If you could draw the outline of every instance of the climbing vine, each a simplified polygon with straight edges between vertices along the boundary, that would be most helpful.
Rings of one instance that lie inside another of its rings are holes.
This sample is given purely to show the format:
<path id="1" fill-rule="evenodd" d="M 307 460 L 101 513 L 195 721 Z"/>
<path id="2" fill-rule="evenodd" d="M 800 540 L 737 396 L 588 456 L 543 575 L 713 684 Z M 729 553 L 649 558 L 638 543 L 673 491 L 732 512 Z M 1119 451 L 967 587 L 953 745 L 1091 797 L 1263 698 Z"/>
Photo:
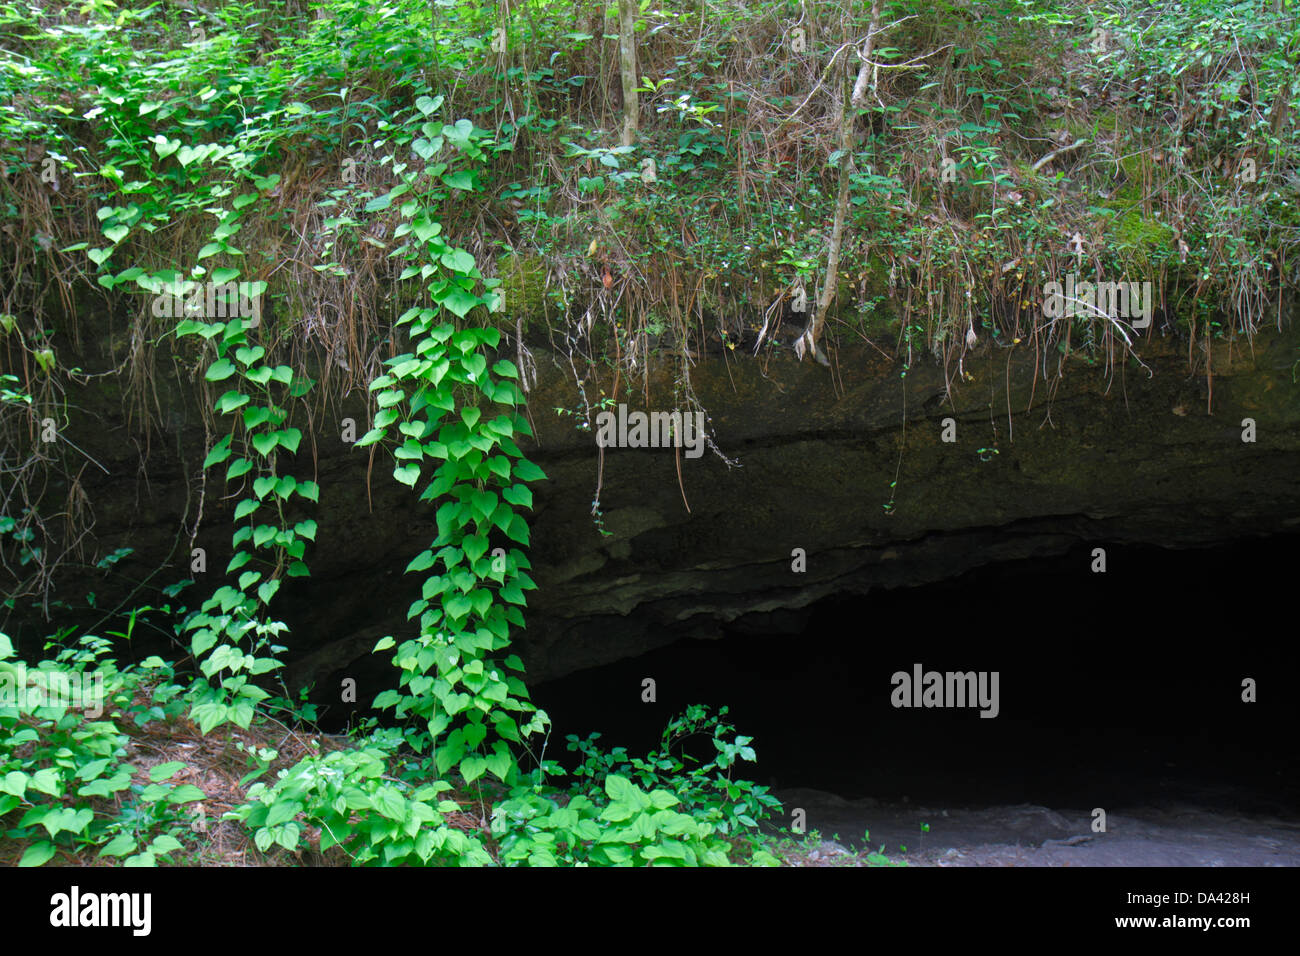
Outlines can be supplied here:
<path id="1" fill-rule="evenodd" d="M 511 627 L 523 627 L 524 592 L 536 586 L 527 572 L 528 525 L 517 509 L 532 507 L 530 482 L 544 478 L 543 471 L 524 457 L 515 440 L 532 432 L 518 409 L 523 400 L 514 364 L 504 359 L 490 365 L 486 352 L 499 345 L 499 332 L 492 328 L 458 327 L 442 318 L 443 310 L 463 319 L 474 307 L 498 307 L 498 293 L 476 294 L 481 277 L 472 254 L 445 241 L 430 209 L 452 191 L 474 188 L 474 171 L 438 161 L 410 171 L 391 154 L 383 158 L 400 177 L 401 183 L 369 205 L 379 211 L 405 195 L 394 237 L 407 241 L 394 252 L 408 263 L 400 278 L 421 277 L 435 306 L 412 306 L 397 321 L 409 331 L 410 350 L 386 360 L 387 370 L 369 384 L 378 408 L 371 428 L 357 444 L 363 446 L 385 439 L 394 428 L 400 436 L 393 477 L 414 489 L 430 468 L 420 499 L 437 503 L 437 538 L 408 564 L 407 572 L 426 572 L 419 599 L 411 605 L 407 619 L 419 617 L 419 635 L 399 644 L 390 635 L 379 642 L 376 652 L 397 646 L 394 662 L 400 673 L 398 688 L 378 695 L 375 705 L 419 722 L 407 732 L 407 743 L 430 758 L 439 776 L 455 768 L 468 783 L 489 772 L 505 782 L 519 769 L 510 747 L 545 727 L 546 718 L 528 699 L 518 655 L 505 655 Z M 430 161 L 450 145 L 471 162 L 483 159 L 486 136 L 466 120 L 440 125 L 428 120 L 441 106 L 441 97 L 417 99 L 419 131 L 394 129 L 392 143 Z"/>
<path id="2" fill-rule="evenodd" d="M 203 464 L 204 469 L 226 464 L 225 480 L 235 496 L 233 553 L 225 574 L 239 573 L 234 583 L 221 586 L 179 626 L 182 633 L 190 633 L 190 649 L 202 675 L 190 688 L 191 717 L 204 733 L 228 721 L 247 729 L 255 714 L 255 705 L 270 694 L 249 680 L 279 668 L 277 637 L 287 626 L 265 612 L 284 578 L 310 574 L 303 559 L 307 542 L 316 538 L 316 522 L 309 518 L 294 522 L 286 512 L 294 495 L 317 503 L 320 489 L 314 481 L 300 481 L 279 466 L 279 452 L 297 453 L 303 432 L 287 425 L 286 397 L 302 397 L 314 383 L 288 366 L 267 363 L 267 349 L 256 340 L 265 281 L 236 283 L 241 271 L 231 266 L 208 269 L 200 263 L 213 256 L 236 257 L 244 254 L 231 242 L 240 228 L 240 219 L 280 177 L 250 176 L 256 191 L 239 194 L 228 207 L 215 209 L 218 223 L 186 279 L 176 269 L 148 272 L 137 266 L 99 280 L 108 288 L 130 280 L 152 295 L 151 312 L 176 317 L 175 337 L 197 336 L 214 347 L 203 376 L 207 382 L 232 384 L 214 403 L 214 410 L 229 420 L 229 430 L 214 443 Z M 134 203 L 124 209 L 103 208 L 100 218 L 112 247 L 87 251 L 93 261 L 101 266 L 145 213 Z M 189 151 L 160 137 L 156 150 L 160 160 Z"/>
<path id="3" fill-rule="evenodd" d="M 255 703 L 269 694 L 248 680 L 282 666 L 274 655 L 283 648 L 271 642 L 286 626 L 264 614 L 285 576 L 307 576 L 309 572 L 303 558 L 307 541 L 315 538 L 316 522 L 309 518 L 294 522 L 285 512 L 293 495 L 317 503 L 320 489 L 313 481 L 300 481 L 277 466 L 280 450 L 295 454 L 303 436 L 299 429 L 286 426 L 287 414 L 280 391 L 297 398 L 308 390 L 312 383 L 287 366 L 265 363 L 266 349 L 253 338 L 253 325 L 246 316 L 237 316 L 224 323 L 184 319 L 177 325 L 177 336 L 197 335 L 213 343 L 215 355 L 204 376 L 208 382 L 234 384 L 215 401 L 215 410 L 231 419 L 231 430 L 217 441 L 205 459 L 204 468 L 226 464 L 226 482 L 237 494 L 232 556 L 225 573 L 239 573 L 234 585 L 222 585 L 181 628 L 192 633 L 190 647 L 203 676 L 191 688 L 192 716 L 204 733 L 228 720 L 246 729 L 253 716 Z M 239 198 L 248 200 L 220 217 L 219 233 L 232 234 L 239 214 L 257 195 L 251 194 Z M 220 270 L 228 283 L 237 270 Z M 216 687 L 208 682 L 221 675 Z"/>
<path id="4" fill-rule="evenodd" d="M 234 515 L 233 554 L 225 573 L 240 572 L 234 586 L 222 585 L 181 628 L 192 634 L 190 647 L 203 675 L 191 689 L 192 717 L 204 732 L 228 720 L 246 729 L 254 714 L 254 703 L 269 696 L 248 679 L 281 667 L 275 656 L 282 648 L 271 641 L 286 628 L 282 622 L 269 619 L 265 611 L 285 577 L 308 576 L 309 570 L 303 559 L 307 541 L 315 540 L 317 525 L 310 517 L 295 522 L 287 512 L 293 496 L 318 503 L 320 487 L 313 481 L 299 480 L 279 467 L 280 451 L 296 454 L 302 438 L 301 430 L 286 425 L 285 397 L 302 397 L 313 382 L 288 366 L 265 363 L 266 349 L 253 338 L 254 326 L 247 317 L 237 316 L 224 323 L 184 319 L 177 326 L 177 336 L 198 335 L 214 344 L 215 357 L 204 374 L 208 382 L 234 384 L 217 399 L 214 410 L 231 418 L 231 430 L 216 442 L 204 462 L 205 469 L 226 463 L 226 482 L 238 495 Z M 238 212 L 225 214 L 217 231 L 230 227 Z M 208 681 L 222 674 L 216 687 Z"/>

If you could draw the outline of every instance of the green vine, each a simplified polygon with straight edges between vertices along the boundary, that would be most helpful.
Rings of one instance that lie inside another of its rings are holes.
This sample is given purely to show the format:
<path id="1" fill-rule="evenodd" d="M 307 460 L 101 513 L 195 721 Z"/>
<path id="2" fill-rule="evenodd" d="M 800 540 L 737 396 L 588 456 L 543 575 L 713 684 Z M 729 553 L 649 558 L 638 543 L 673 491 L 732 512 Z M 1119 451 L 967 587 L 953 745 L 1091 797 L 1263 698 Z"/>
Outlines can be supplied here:
<path id="1" fill-rule="evenodd" d="M 416 722 L 406 733 L 407 743 L 430 759 L 440 777 L 455 768 L 468 783 L 488 772 L 508 783 L 519 769 L 510 747 L 545 727 L 548 719 L 528 700 L 519 657 L 507 654 L 511 626 L 522 627 L 525 591 L 534 588 L 525 554 L 516 546 L 529 544 L 528 524 L 517 509 L 530 508 L 533 498 L 527 483 L 545 478 L 542 470 L 526 459 L 514 440 L 533 432 L 518 408 L 523 401 L 514 364 L 504 359 L 490 365 L 486 351 L 498 347 L 500 334 L 495 328 L 458 328 L 441 318 L 442 309 L 462 319 L 476 306 L 496 307 L 497 293 L 476 294 L 482 277 L 470 252 L 447 244 L 429 209 L 452 191 L 472 189 L 475 175 L 468 169 L 450 170 L 447 162 L 428 163 L 422 171 L 408 170 L 391 155 L 384 157 L 402 182 L 366 208 L 380 211 L 405 195 L 394 237 L 408 240 L 393 253 L 408 262 L 400 278 L 421 277 L 435 307 L 412 307 L 396 323 L 409 328 L 410 351 L 386 360 L 387 371 L 369 383 L 378 407 L 371 430 L 357 443 L 361 447 L 385 439 L 393 427 L 400 434 L 393 477 L 414 489 L 430 464 L 433 473 L 420 498 L 438 504 L 436 540 L 408 564 L 407 572 L 429 572 L 407 618 L 420 617 L 419 634 L 397 646 L 398 688 L 379 694 L 374 705 Z M 483 159 L 485 135 L 466 120 L 443 126 L 422 120 L 437 111 L 442 99 L 418 98 L 419 134 L 397 128 L 393 143 L 431 161 L 449 144 L 472 161 Z M 390 635 L 377 643 L 376 652 L 397 644 Z"/>
<path id="2" fill-rule="evenodd" d="M 307 541 L 315 539 L 317 522 L 308 518 L 294 522 L 285 511 L 294 495 L 317 503 L 320 491 L 315 482 L 298 480 L 278 467 L 279 451 L 296 454 L 303 435 L 298 428 L 288 427 L 284 396 L 299 398 L 314 384 L 287 366 L 266 363 L 267 349 L 257 341 L 254 330 L 260 325 L 260 310 L 219 321 L 205 321 L 210 310 L 222 315 L 241 312 L 238 294 L 252 301 L 266 291 L 266 282 L 257 281 L 235 286 L 241 270 L 231 267 L 208 269 L 196 264 L 187 280 L 173 269 L 147 273 L 138 266 L 100 280 L 109 288 L 128 279 L 154 295 L 154 313 L 199 316 L 180 318 L 175 327 L 176 337 L 198 336 L 215 347 L 203 378 L 209 382 L 234 384 L 215 401 L 214 411 L 231 418 L 230 430 L 215 442 L 204 462 L 204 469 L 226 464 L 226 482 L 236 494 L 233 552 L 225 574 L 240 572 L 233 585 L 223 585 L 179 626 L 182 633 L 191 632 L 190 649 L 201 673 L 189 692 L 190 716 L 204 733 L 228 721 L 246 729 L 255 716 L 255 705 L 271 695 L 249 680 L 283 666 L 274 656 L 285 648 L 271 642 L 287 627 L 264 613 L 285 578 L 310 574 L 303 558 Z M 196 257 L 200 260 L 217 255 L 232 257 L 244 254 L 231 243 L 244 214 L 279 177 L 252 177 L 257 191 L 238 195 L 227 209 L 216 209 L 218 224 Z M 143 214 L 136 206 L 129 213 L 110 209 L 102 217 L 105 235 L 117 246 Z M 94 259 L 101 265 L 113 247 Z"/>

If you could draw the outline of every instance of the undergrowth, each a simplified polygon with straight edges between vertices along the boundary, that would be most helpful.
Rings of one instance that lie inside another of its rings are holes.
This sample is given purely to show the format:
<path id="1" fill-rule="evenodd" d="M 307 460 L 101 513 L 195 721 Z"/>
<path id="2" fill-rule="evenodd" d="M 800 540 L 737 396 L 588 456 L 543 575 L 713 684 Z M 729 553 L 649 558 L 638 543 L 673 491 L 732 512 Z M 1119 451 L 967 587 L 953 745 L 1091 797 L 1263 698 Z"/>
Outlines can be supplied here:
<path id="1" fill-rule="evenodd" d="M 155 656 L 119 670 L 105 638 L 60 634 L 55 655 L 29 668 L 0 633 L 0 859 L 10 865 L 227 865 L 254 862 L 264 865 L 780 865 L 769 834 L 780 804 L 763 787 L 733 776 L 736 764 L 756 759 L 749 740 L 704 705 L 693 706 L 669 723 L 660 749 L 640 758 L 596 747 L 596 735 L 569 743 L 583 758 L 571 771 L 547 760 L 508 787 L 431 774 L 397 727 L 341 738 L 313 731 L 306 712 L 277 700 L 295 719 L 295 727 L 281 723 L 266 709 L 259 709 L 246 730 L 222 735 L 205 732 L 188 717 L 201 694 L 198 682 Z M 675 748 L 692 735 L 705 739 L 714 753 L 697 766 Z M 546 782 L 558 775 L 575 781 L 566 787 Z M 242 761 L 248 772 L 232 785 Z"/>

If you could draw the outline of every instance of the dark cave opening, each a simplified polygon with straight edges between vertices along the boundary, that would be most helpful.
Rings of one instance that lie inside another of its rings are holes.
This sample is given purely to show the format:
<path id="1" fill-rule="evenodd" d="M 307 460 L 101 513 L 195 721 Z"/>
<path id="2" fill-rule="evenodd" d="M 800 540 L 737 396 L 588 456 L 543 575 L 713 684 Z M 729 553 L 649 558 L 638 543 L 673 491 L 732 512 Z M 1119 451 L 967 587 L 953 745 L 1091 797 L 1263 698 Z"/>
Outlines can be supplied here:
<path id="1" fill-rule="evenodd" d="M 741 766 L 739 775 L 782 788 L 813 788 L 846 797 L 958 806 L 1026 803 L 1078 807 L 1176 803 L 1293 816 L 1300 805 L 1300 768 L 1293 740 L 1300 708 L 1295 691 L 1293 556 L 1298 537 L 1291 534 L 1185 551 L 1106 544 L 1107 573 L 1090 572 L 1092 544 L 1055 559 L 989 565 L 944 583 L 819 602 L 797 623 L 771 615 L 725 628 L 717 640 L 683 640 L 652 652 L 534 686 L 531 695 L 555 723 L 547 756 L 571 765 L 564 735 L 600 732 L 603 747 L 626 746 L 633 755 L 657 744 L 664 722 L 693 702 L 728 706 L 737 732 L 753 737 L 758 762 Z M 892 674 L 924 670 L 998 673 L 998 716 L 982 719 L 978 708 L 894 707 Z M 1256 681 L 1257 702 L 1243 702 L 1243 679 Z M 644 679 L 655 680 L 656 701 L 642 701 Z"/>

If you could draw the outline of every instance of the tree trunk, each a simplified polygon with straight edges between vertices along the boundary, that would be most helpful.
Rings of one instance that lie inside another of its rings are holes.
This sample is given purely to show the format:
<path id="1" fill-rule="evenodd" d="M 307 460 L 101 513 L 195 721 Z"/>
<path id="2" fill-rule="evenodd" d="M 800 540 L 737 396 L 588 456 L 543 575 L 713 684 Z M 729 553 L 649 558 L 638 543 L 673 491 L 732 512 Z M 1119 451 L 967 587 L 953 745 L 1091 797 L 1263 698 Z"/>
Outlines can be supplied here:
<path id="1" fill-rule="evenodd" d="M 850 179 L 853 169 L 854 136 L 853 129 L 857 110 L 865 104 L 871 73 L 871 58 L 875 34 L 879 28 L 880 16 L 880 0 L 873 0 L 869 28 L 862 55 L 861 66 L 850 95 L 845 95 L 842 82 L 839 111 L 840 131 L 840 179 L 835 218 L 828 250 L 826 275 L 814 318 L 800 339 L 798 353 L 801 359 L 805 347 L 821 364 L 830 365 L 818 343 L 830 305 L 837 291 L 839 261 L 849 202 Z M 849 60 L 846 56 L 845 69 L 847 74 Z"/>
<path id="2" fill-rule="evenodd" d="M 634 29 L 637 10 L 636 0 L 619 0 L 619 28 L 624 120 L 621 142 L 623 146 L 633 145 L 639 126 L 639 108 L 637 91 L 638 83 Z"/>

